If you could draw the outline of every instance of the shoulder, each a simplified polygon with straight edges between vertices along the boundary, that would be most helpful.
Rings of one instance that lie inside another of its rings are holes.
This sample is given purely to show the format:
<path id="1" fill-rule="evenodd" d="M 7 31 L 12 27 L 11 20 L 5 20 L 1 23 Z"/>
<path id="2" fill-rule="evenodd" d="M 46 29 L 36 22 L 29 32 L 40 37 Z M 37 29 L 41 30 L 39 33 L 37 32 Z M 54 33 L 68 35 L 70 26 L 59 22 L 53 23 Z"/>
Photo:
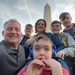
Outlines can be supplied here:
<path id="1" fill-rule="evenodd" d="M 60 34 L 61 36 L 66 38 L 70 36 L 70 34 L 69 33 L 61 32 Z"/>
<path id="2" fill-rule="evenodd" d="M 34 60 L 32 59 L 28 61 L 25 66 L 27 66 Z"/>
<path id="3" fill-rule="evenodd" d="M 20 51 L 24 50 L 24 47 L 21 45 L 19 45 L 18 48 Z"/>
<path id="4" fill-rule="evenodd" d="M 2 50 L 6 50 L 7 48 L 7 46 L 4 40 L 3 39 L 0 43 L 0 52 Z"/>
<path id="5" fill-rule="evenodd" d="M 62 32 L 59 34 L 64 35 L 69 35 L 69 34 L 65 32 Z"/>
<path id="6" fill-rule="evenodd" d="M 17 75 L 25 75 L 27 68 L 27 66 L 24 67 L 19 71 Z"/>
<path id="7" fill-rule="evenodd" d="M 53 35 L 51 32 L 45 32 L 45 34 L 48 34 Z"/>
<path id="8" fill-rule="evenodd" d="M 33 61 L 31 60 L 19 71 L 17 75 L 24 75 L 26 72 L 28 65 Z"/>
<path id="9" fill-rule="evenodd" d="M 64 75 L 69 75 L 69 72 L 64 68 L 62 68 L 63 74 Z"/>
<path id="10" fill-rule="evenodd" d="M 75 29 L 75 23 L 72 23 L 73 27 L 72 25 L 71 31 L 73 29 Z"/>
<path id="11" fill-rule="evenodd" d="M 55 36 L 55 35 L 50 32 L 45 32 L 45 35 L 52 38 L 57 36 Z"/>
<path id="12" fill-rule="evenodd" d="M 74 27 L 75 27 L 75 23 L 72 23 Z"/>

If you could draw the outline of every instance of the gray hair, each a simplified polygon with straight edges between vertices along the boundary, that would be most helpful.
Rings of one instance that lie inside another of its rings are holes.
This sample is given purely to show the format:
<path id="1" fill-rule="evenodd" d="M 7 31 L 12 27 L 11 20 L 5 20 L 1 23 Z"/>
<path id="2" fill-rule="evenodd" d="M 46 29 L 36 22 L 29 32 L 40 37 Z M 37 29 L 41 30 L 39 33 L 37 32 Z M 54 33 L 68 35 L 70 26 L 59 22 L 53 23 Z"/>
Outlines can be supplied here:
<path id="1" fill-rule="evenodd" d="M 21 24 L 15 19 L 11 19 L 7 21 L 4 23 L 4 29 L 6 25 L 10 22 L 15 22 L 19 24 L 21 27 Z"/>

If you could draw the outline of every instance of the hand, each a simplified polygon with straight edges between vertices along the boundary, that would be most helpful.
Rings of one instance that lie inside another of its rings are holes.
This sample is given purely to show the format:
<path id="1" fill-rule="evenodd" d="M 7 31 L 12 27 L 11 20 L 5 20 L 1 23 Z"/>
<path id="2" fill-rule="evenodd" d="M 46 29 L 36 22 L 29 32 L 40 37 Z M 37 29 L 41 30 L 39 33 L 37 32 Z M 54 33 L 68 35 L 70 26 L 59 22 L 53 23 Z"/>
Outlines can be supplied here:
<path id="1" fill-rule="evenodd" d="M 59 62 L 54 59 L 47 59 L 49 60 L 42 59 L 43 63 L 49 68 L 51 68 L 52 74 L 53 75 L 63 75 L 62 67 L 61 66 Z"/>
<path id="2" fill-rule="evenodd" d="M 58 65 L 58 62 L 54 59 L 47 59 L 49 60 L 42 59 L 42 61 L 45 65 L 45 67 L 50 68 L 54 67 L 56 64 L 57 63 Z"/>
<path id="3" fill-rule="evenodd" d="M 29 45 L 33 43 L 34 36 L 33 38 L 33 36 L 31 37 L 26 41 L 26 45 Z"/>
<path id="4" fill-rule="evenodd" d="M 56 57 L 64 58 L 65 54 L 66 53 L 62 50 L 58 52 L 57 51 Z"/>
<path id="5" fill-rule="evenodd" d="M 45 66 L 45 64 L 40 60 L 36 59 L 32 61 L 29 65 L 26 72 L 26 75 L 40 75 L 43 70 Z"/>

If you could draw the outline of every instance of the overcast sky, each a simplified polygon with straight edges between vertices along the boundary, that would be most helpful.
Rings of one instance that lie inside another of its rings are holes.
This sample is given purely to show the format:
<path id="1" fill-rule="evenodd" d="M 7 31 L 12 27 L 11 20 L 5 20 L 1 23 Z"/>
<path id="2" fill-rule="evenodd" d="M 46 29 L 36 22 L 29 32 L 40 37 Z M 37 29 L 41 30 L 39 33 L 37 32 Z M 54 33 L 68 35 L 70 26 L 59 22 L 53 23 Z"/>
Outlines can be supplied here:
<path id="1" fill-rule="evenodd" d="M 51 9 L 51 13 L 52 21 L 55 20 L 59 20 L 59 16 L 61 12 L 66 11 L 70 13 L 72 17 L 72 22 L 74 22 L 75 14 L 74 16 L 75 10 L 75 0 L 0 0 L 0 31 L 1 37 L 0 35 L 0 40 L 4 39 L 3 38 L 1 33 L 3 29 L 3 26 L 4 22 L 12 18 L 15 18 L 16 19 L 21 23 L 22 27 L 22 32 L 24 35 L 24 28 L 27 23 L 30 23 L 34 25 L 36 21 L 37 20 L 41 18 L 43 18 L 44 8 L 44 6 L 48 3 L 50 5 Z"/>

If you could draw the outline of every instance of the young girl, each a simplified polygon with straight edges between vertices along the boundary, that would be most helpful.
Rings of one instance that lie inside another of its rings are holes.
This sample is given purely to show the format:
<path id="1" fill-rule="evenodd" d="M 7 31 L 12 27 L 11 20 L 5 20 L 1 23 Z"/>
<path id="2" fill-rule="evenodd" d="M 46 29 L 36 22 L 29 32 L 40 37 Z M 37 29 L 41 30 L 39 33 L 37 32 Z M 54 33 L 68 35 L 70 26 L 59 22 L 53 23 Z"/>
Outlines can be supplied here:
<path id="1" fill-rule="evenodd" d="M 51 41 L 47 36 L 43 35 L 41 35 L 37 36 L 34 40 L 32 45 L 33 47 L 33 54 L 34 60 L 33 61 L 29 63 L 29 65 L 24 67 L 17 75 L 69 75 L 68 71 L 64 68 L 62 68 L 59 62 L 54 59 L 52 59 L 52 42 Z"/>

